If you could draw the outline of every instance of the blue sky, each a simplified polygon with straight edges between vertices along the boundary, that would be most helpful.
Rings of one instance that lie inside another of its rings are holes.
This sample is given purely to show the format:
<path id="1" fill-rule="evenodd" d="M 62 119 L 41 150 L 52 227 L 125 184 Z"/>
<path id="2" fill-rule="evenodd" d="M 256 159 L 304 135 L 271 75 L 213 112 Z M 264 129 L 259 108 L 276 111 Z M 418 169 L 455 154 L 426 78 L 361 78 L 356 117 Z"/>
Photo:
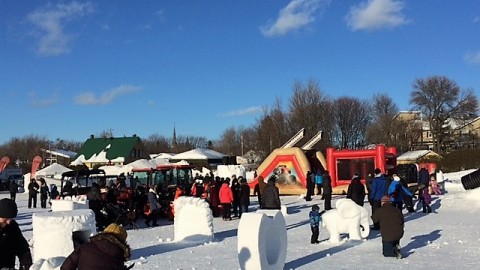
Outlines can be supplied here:
<path id="1" fill-rule="evenodd" d="M 0 144 L 12 138 L 35 134 L 53 140 L 58 138 L 79 141 L 106 130 L 112 130 L 115 136 L 134 135 L 145 137 L 156 134 L 171 138 L 174 125 L 178 135 L 207 137 L 212 140 L 218 139 L 223 131 L 230 127 L 251 126 L 262 114 L 262 107 L 273 104 L 278 96 L 287 104 L 295 81 L 306 82 L 311 79 L 316 80 L 324 93 L 330 97 L 351 96 L 369 100 L 376 93 L 388 93 L 403 111 L 410 109 L 408 101 L 414 79 L 436 75 L 448 76 L 464 89 L 473 88 L 478 98 L 480 93 L 480 1 L 455 0 L 439 1 L 432 0 L 412 1 L 377 0 L 364 1 L 286 0 L 139 1 L 26 1 L 0 0 L 0 107 L 3 112 Z"/>

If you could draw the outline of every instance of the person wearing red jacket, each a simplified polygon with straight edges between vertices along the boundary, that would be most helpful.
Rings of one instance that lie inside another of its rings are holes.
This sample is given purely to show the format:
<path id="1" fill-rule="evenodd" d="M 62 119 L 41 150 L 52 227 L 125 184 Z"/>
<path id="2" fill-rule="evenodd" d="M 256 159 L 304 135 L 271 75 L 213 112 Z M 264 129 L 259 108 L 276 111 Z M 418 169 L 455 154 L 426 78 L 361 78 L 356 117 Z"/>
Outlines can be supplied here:
<path id="1" fill-rule="evenodd" d="M 223 220 L 231 220 L 231 212 L 230 208 L 233 201 L 233 193 L 229 185 L 229 181 L 225 181 L 222 185 L 219 192 L 219 197 L 223 210 Z"/>

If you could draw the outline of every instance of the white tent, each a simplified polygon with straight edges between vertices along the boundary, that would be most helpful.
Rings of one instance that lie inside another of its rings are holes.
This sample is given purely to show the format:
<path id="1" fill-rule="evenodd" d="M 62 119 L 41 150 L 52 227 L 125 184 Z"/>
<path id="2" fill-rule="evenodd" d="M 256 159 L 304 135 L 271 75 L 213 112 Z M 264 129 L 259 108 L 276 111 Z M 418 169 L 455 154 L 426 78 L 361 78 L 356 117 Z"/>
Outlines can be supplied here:
<path id="1" fill-rule="evenodd" d="M 72 170 L 62 165 L 57 163 L 54 163 L 36 172 L 35 175 L 36 178 L 41 177 L 46 177 L 58 179 L 62 179 L 61 178 L 62 173 L 69 171 L 73 171 Z"/>
<path id="2" fill-rule="evenodd" d="M 192 150 L 175 155 L 170 159 L 175 160 L 206 160 L 217 159 L 221 159 L 226 155 L 216 151 L 209 149 L 202 148 L 198 148 Z"/>

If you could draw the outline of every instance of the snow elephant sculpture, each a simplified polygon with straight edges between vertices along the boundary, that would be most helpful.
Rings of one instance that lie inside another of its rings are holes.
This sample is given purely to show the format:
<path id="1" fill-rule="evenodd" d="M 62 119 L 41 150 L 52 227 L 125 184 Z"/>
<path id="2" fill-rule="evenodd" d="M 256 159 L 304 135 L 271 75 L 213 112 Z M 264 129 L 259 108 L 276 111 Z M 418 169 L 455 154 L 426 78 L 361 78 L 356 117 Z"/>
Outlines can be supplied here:
<path id="1" fill-rule="evenodd" d="M 336 243 L 340 242 L 340 234 L 349 233 L 349 240 L 360 240 L 364 238 L 367 238 L 370 232 L 370 224 L 369 226 L 370 217 L 368 211 L 364 208 L 358 205 L 350 199 L 339 199 L 336 203 L 336 208 L 328 211 L 322 215 L 322 226 L 328 230 L 330 236 L 329 241 L 332 243 Z"/>

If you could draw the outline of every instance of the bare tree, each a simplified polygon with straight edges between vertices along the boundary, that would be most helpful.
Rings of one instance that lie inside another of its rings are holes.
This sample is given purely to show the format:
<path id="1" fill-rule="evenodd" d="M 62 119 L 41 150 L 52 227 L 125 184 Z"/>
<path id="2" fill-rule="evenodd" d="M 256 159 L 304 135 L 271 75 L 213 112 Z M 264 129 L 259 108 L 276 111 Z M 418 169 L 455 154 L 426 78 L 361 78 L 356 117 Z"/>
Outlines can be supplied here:
<path id="1" fill-rule="evenodd" d="M 155 153 L 155 154 L 168 152 L 172 151 L 169 142 L 170 140 L 158 134 L 153 134 L 146 138 L 147 139 L 142 139 L 146 152 L 151 154 Z"/>
<path id="2" fill-rule="evenodd" d="M 371 106 L 371 123 L 367 129 L 367 143 L 384 144 L 390 146 L 394 146 L 401 151 L 407 151 L 409 148 L 407 134 L 408 123 L 397 118 L 398 112 L 399 112 L 398 107 L 387 94 L 375 94 L 373 98 L 373 102 Z"/>
<path id="3" fill-rule="evenodd" d="M 369 106 L 368 102 L 359 100 L 360 99 L 349 97 L 340 97 L 334 102 L 336 131 L 336 141 L 340 148 L 346 148 L 355 149 L 361 146 L 365 145 L 365 133 L 370 120 L 369 113 Z"/>
<path id="4" fill-rule="evenodd" d="M 420 78 L 415 81 L 413 85 L 413 89 L 410 95 L 410 104 L 414 104 L 414 109 L 421 111 L 428 121 L 432 135 L 433 143 L 433 150 L 439 152 L 443 150 L 442 147 L 446 139 L 447 120 L 452 119 L 470 119 L 476 116 L 478 111 L 478 101 L 472 89 L 461 90 L 455 81 L 449 79 L 444 76 L 433 76 L 425 79 Z"/>
<path id="5" fill-rule="evenodd" d="M 323 138 L 329 138 L 333 125 L 331 119 L 332 117 L 330 107 L 331 109 L 331 103 L 329 99 L 323 95 L 317 82 L 311 80 L 305 85 L 299 82 L 295 82 L 293 89 L 293 94 L 290 100 L 288 119 L 288 124 L 289 130 L 292 135 L 299 131 L 300 129 L 305 128 L 306 137 L 303 141 L 307 141 L 319 131 L 323 131 Z M 326 140 L 322 140 L 321 144 L 328 144 L 332 141 Z"/>
<path id="6" fill-rule="evenodd" d="M 224 131 L 220 137 L 219 145 L 219 149 L 218 150 L 223 153 L 229 155 L 234 155 L 240 152 L 239 150 L 240 146 L 239 135 L 234 127 L 230 127 Z"/>
<path id="7" fill-rule="evenodd" d="M 262 117 L 258 120 L 254 128 L 256 131 L 256 144 L 255 149 L 267 155 L 272 151 L 277 148 L 284 144 L 288 137 L 284 135 L 289 133 L 286 132 L 286 118 L 277 101 L 277 107 L 271 110 L 265 107 Z"/>

